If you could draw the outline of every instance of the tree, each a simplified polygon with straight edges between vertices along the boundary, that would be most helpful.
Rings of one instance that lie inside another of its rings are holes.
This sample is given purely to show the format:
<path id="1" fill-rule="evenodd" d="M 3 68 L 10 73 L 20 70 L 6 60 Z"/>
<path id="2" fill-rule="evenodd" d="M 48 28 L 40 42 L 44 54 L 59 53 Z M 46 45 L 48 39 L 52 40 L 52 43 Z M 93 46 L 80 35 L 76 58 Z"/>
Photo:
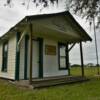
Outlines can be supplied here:
<path id="1" fill-rule="evenodd" d="M 30 1 L 33 1 L 31 2 L 36 3 L 36 7 L 37 6 L 42 3 L 43 3 L 43 6 L 46 7 L 50 4 L 47 3 L 51 2 L 53 5 L 55 2 L 58 3 L 58 0 L 31 0 L 27 0 L 29 4 Z M 7 6 L 8 5 L 13 1 L 11 0 L 7 0 L 6 4 L 7 2 Z M 23 5 L 25 5 L 25 1 L 24 3 L 25 0 L 24 0 L 22 4 Z"/>
<path id="2" fill-rule="evenodd" d="M 66 4 L 68 7 L 67 1 L 69 1 L 69 10 L 73 11 L 75 14 L 79 14 L 83 17 L 87 17 L 85 18 L 88 19 L 90 22 L 91 25 L 92 21 L 91 21 L 95 16 L 98 20 L 98 27 L 100 23 L 100 0 L 66 0 Z M 35 6 L 37 6 L 42 3 L 43 5 L 43 7 L 45 7 L 49 6 L 49 3 L 55 4 L 56 2 L 58 5 L 59 1 L 60 0 L 33 0 L 31 1 L 37 5 Z M 12 1 L 13 0 L 7 0 L 7 4 L 9 5 Z M 29 5 L 29 2 L 32 0 L 27 0 L 28 4 L 26 5 Z M 23 5 L 25 5 L 24 1 L 22 4 Z"/>
<path id="3" fill-rule="evenodd" d="M 91 24 L 94 17 L 96 17 L 98 21 L 97 27 L 98 25 L 99 27 L 100 21 L 100 0 L 70 0 L 71 4 L 72 5 L 70 5 L 72 10 L 73 10 L 75 14 L 79 13 L 82 17 L 86 17 L 86 20 L 87 18 L 90 22 L 90 24 Z"/>

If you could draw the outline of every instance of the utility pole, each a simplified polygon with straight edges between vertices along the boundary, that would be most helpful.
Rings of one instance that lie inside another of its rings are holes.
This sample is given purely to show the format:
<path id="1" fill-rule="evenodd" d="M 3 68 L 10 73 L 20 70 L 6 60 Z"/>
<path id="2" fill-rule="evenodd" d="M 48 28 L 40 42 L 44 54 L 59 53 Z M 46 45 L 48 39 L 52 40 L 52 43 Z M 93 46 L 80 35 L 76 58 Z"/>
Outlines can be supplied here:
<path id="1" fill-rule="evenodd" d="M 97 64 L 97 74 L 99 75 L 100 74 L 99 69 L 99 62 L 98 53 L 98 49 L 97 40 L 96 31 L 95 18 L 93 16 L 93 21 L 94 31 L 95 43 L 96 56 Z"/>

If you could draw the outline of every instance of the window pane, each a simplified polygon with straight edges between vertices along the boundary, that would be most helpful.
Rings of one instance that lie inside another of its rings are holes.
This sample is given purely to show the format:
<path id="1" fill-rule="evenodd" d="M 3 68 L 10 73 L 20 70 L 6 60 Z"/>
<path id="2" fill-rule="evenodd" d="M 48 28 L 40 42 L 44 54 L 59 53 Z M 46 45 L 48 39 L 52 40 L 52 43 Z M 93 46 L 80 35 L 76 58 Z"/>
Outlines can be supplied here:
<path id="1" fill-rule="evenodd" d="M 64 44 L 59 44 L 59 68 L 62 69 L 66 69 L 66 65 L 67 67 L 66 62 L 66 45 Z"/>
<path id="2" fill-rule="evenodd" d="M 61 46 L 60 49 L 60 56 L 66 56 L 66 47 L 65 46 Z"/>
<path id="3" fill-rule="evenodd" d="M 2 63 L 2 71 L 7 72 L 7 62 L 8 50 L 8 43 L 7 42 L 3 44 L 3 53 L 2 60 L 3 58 Z"/>
<path id="4" fill-rule="evenodd" d="M 60 68 L 66 68 L 66 61 L 65 57 L 60 57 Z"/>

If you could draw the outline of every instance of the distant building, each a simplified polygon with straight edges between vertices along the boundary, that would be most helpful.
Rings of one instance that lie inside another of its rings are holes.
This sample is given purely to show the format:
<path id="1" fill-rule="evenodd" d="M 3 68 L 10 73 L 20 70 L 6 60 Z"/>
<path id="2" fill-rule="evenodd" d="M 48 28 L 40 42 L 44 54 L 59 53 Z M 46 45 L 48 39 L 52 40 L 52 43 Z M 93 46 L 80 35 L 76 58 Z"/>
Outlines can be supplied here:
<path id="1" fill-rule="evenodd" d="M 85 66 L 88 67 L 92 67 L 96 66 L 96 65 L 92 63 L 89 63 Z"/>

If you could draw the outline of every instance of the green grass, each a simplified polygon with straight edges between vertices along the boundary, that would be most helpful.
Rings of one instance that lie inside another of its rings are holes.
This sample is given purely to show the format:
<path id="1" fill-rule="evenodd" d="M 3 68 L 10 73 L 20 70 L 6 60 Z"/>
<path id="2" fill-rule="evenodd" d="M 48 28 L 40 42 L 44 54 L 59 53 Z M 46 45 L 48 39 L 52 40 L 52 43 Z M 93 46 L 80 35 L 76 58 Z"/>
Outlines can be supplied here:
<path id="1" fill-rule="evenodd" d="M 90 77 L 92 77 L 96 75 L 97 73 L 97 68 L 91 67 L 92 68 L 87 67 L 89 68 L 85 68 L 84 72 L 85 76 Z M 71 68 L 71 75 L 78 76 L 76 75 L 81 75 L 81 68 L 79 67 L 77 68 Z"/>
<path id="2" fill-rule="evenodd" d="M 100 100 L 100 80 L 98 79 L 93 79 L 90 81 L 82 83 L 78 83 L 74 84 L 66 85 L 51 87 L 42 89 L 38 89 L 32 90 L 16 87 L 16 86 L 9 83 L 9 82 L 2 80 L 0 80 L 0 100 Z M 92 70 L 93 71 L 95 75 L 95 73 L 94 69 L 93 69 L 87 68 L 89 69 L 85 69 L 85 74 L 88 76 L 93 76 Z M 74 69 L 71 69 L 71 74 L 75 75 L 79 75 L 80 73 L 80 69 L 78 68 Z"/>

